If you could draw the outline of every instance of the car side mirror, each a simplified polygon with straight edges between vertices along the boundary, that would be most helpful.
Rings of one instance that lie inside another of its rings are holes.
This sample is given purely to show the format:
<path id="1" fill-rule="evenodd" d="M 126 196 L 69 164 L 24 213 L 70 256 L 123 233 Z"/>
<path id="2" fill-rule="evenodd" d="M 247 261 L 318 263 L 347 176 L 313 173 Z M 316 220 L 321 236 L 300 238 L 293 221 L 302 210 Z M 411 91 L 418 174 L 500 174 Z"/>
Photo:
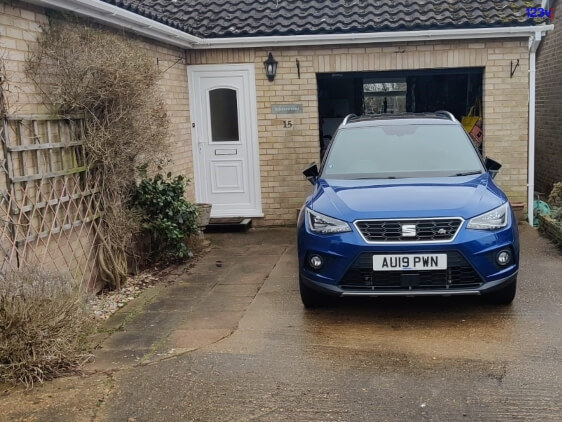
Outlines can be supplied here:
<path id="1" fill-rule="evenodd" d="M 319 172 L 318 167 L 316 163 L 313 163 L 303 171 L 303 174 L 311 184 L 315 184 L 317 179 L 319 175 Z"/>
<path id="2" fill-rule="evenodd" d="M 499 171 L 502 166 L 500 163 L 486 156 L 485 161 L 485 166 L 487 170 L 490 174 L 492 178 L 496 178 L 495 177 Z"/>

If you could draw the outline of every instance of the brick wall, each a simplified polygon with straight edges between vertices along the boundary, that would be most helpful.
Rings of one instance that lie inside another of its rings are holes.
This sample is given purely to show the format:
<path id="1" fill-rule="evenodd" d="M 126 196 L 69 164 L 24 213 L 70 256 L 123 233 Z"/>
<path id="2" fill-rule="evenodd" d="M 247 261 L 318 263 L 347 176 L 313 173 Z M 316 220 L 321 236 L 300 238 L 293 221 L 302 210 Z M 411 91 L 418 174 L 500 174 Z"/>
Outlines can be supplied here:
<path id="1" fill-rule="evenodd" d="M 5 68 L 6 90 L 5 94 L 9 114 L 40 114 L 49 113 L 36 86 L 25 76 L 25 61 L 28 48 L 33 46 L 43 26 L 48 25 L 48 19 L 44 9 L 13 1 L 7 2 L 0 0 L 0 58 Z M 185 63 L 185 54 L 182 49 L 170 47 L 131 36 L 134 43 L 154 58 L 163 73 L 159 86 L 163 93 L 167 112 L 171 122 L 171 137 L 172 147 L 169 155 L 171 162 L 164 171 L 171 171 L 175 174 L 182 174 L 192 178 L 192 157 L 189 121 L 189 99 L 187 81 L 187 69 Z M 41 261 L 42 267 L 47 270 L 66 270 L 80 278 L 89 279 L 94 266 L 94 254 L 88 253 L 93 237 L 88 227 L 81 231 L 66 231 L 59 235 L 53 235 L 48 245 L 43 241 L 38 241 L 27 247 L 26 257 L 32 263 L 36 255 Z M 6 178 L 0 173 L 0 190 L 6 190 Z M 187 193 L 188 198 L 194 199 L 194 188 L 190 186 Z M 3 157 L 3 151 L 0 147 L 0 163 Z M 183 60 L 176 64 L 179 56 Z M 0 256 L 0 264 L 5 257 Z M 49 259 L 42 259 L 44 254 Z"/>
<path id="2" fill-rule="evenodd" d="M 400 44 L 400 48 L 391 45 L 290 48 L 195 51 L 188 52 L 188 64 L 254 63 L 256 68 L 259 141 L 263 205 L 265 218 L 262 224 L 293 224 L 296 210 L 300 206 L 311 187 L 301 174 L 306 165 L 319 159 L 317 88 L 316 73 L 327 72 L 374 71 L 462 67 L 484 67 L 485 153 L 501 162 L 504 166 L 497 180 L 513 201 L 525 201 L 527 177 L 528 67 L 527 39 L 505 41 L 421 43 Z M 303 114 L 283 115 L 271 115 L 271 104 L 303 104 Z M 274 82 L 267 81 L 263 68 L 263 62 L 271 51 L 280 64 Z M 520 58 L 520 67 L 510 79 L 510 62 Z M 293 128 L 285 129 L 282 122 L 287 119 L 293 120 Z M 296 59 L 300 61 L 301 77 L 297 76 Z"/>
<path id="3" fill-rule="evenodd" d="M 36 88 L 25 76 L 25 60 L 29 45 L 33 44 L 41 30 L 41 25 L 46 25 L 48 21 L 46 16 L 41 9 L 30 6 L 22 7 L 13 7 L 14 3 L 0 2 L 0 56 L 6 71 L 6 81 L 4 85 L 7 90 L 6 95 L 6 100 L 8 104 L 8 111 L 13 114 L 23 114 L 46 113 L 47 111 Z"/>
<path id="4" fill-rule="evenodd" d="M 256 68 L 259 143 L 263 209 L 266 217 L 259 224 L 294 224 L 297 209 L 311 188 L 300 173 L 306 165 L 319 159 L 319 132 L 316 72 L 376 71 L 464 67 L 485 67 L 484 80 L 485 147 L 486 154 L 502 162 L 504 166 L 497 180 L 513 201 L 524 201 L 526 197 L 527 167 L 528 79 L 528 66 L 527 39 L 468 42 L 405 43 L 398 46 L 388 45 L 291 48 L 220 50 L 193 50 L 187 52 L 187 64 L 254 63 Z M 40 97 L 32 83 L 23 76 L 24 59 L 28 43 L 32 43 L 47 20 L 43 9 L 26 6 L 15 8 L 0 2 L 0 49 L 5 52 L 5 60 L 11 87 L 9 98 L 11 112 L 40 112 L 42 108 Z M 165 94 L 167 108 L 172 122 L 173 143 L 171 171 L 193 178 L 193 173 L 187 75 L 186 65 L 179 63 L 166 71 L 160 85 Z M 155 42 L 137 40 L 138 44 L 155 58 L 159 58 L 160 67 L 164 70 L 185 52 Z M 271 115 L 271 104 L 296 103 L 303 105 L 303 114 L 285 115 Z M 278 74 L 274 82 L 267 81 L 262 65 L 270 50 L 279 62 Z M 510 62 L 520 58 L 520 66 L 513 78 L 509 78 Z M 293 120 L 293 128 L 285 129 L 282 122 L 287 119 Z M 301 77 L 297 77 L 296 58 L 300 61 Z M 192 187 L 188 197 L 194 199 Z"/>
<path id="5" fill-rule="evenodd" d="M 535 190 L 546 194 L 550 192 L 554 183 L 562 181 L 562 44 L 562 3 L 558 0 L 554 6 L 556 10 L 553 31 L 548 32 L 537 53 L 536 74 L 536 178 Z"/>
<path id="6" fill-rule="evenodd" d="M 25 75 L 25 59 L 29 47 L 33 47 L 42 25 L 48 25 L 48 19 L 44 9 L 21 3 L 15 8 L 15 2 L 0 2 L 0 57 L 6 68 L 8 112 L 12 114 L 33 114 L 48 113 L 38 89 Z M 164 72 L 159 85 L 163 93 L 167 111 L 171 122 L 171 142 L 172 146 L 169 156 L 171 161 L 165 171 L 171 171 L 175 174 L 183 174 L 191 178 L 193 174 L 191 140 L 189 121 L 189 98 L 184 50 L 135 37 L 130 37 L 137 45 L 157 60 L 159 68 Z M 188 198 L 194 200 L 194 187 L 190 185 L 187 194 Z M 174 64 L 180 56 L 182 62 Z"/>

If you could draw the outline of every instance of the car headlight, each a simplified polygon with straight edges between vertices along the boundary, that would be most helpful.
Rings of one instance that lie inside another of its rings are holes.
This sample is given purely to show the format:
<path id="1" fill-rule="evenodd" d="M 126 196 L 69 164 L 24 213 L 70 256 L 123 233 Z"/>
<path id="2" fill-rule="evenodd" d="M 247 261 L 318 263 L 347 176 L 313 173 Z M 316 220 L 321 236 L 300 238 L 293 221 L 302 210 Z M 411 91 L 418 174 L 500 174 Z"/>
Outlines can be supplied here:
<path id="1" fill-rule="evenodd" d="M 327 234 L 350 232 L 351 228 L 347 222 L 318 213 L 307 208 L 306 211 L 310 230 L 316 233 Z"/>
<path id="2" fill-rule="evenodd" d="M 467 226 L 468 229 L 488 230 L 494 230 L 499 229 L 504 227 L 508 225 L 509 206 L 507 202 L 501 206 L 483 214 L 479 216 L 472 218 L 469 222 Z"/>

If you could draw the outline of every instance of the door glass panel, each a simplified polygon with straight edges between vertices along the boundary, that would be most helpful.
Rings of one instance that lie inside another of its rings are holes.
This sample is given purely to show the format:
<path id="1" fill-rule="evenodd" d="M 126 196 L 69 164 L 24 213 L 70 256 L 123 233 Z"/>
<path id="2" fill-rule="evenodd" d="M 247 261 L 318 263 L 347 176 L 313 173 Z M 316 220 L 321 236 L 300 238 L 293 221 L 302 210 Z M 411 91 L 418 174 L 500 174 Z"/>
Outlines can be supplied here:
<path id="1" fill-rule="evenodd" d="M 400 113 L 406 111 L 407 83 L 403 77 L 402 79 L 367 79 L 363 80 L 364 114 L 393 113 Z"/>
<path id="2" fill-rule="evenodd" d="M 233 89 L 222 88 L 209 91 L 211 134 L 212 142 L 226 142 L 239 141 L 238 113 L 237 104 L 237 91 Z"/>

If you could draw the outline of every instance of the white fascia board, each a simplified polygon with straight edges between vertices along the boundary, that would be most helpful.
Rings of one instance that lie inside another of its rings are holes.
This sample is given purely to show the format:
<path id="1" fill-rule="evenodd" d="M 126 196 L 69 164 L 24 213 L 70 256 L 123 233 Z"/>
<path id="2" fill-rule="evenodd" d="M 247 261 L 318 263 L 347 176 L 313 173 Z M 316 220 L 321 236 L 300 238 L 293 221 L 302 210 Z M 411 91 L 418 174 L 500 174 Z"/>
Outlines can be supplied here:
<path id="1" fill-rule="evenodd" d="M 202 39 L 126 10 L 98 0 L 26 0 L 27 2 L 47 8 L 71 12 L 120 29 L 125 29 L 143 36 L 169 44 L 184 48 L 191 48 L 196 44 L 202 42 Z"/>
<path id="2" fill-rule="evenodd" d="M 443 40 L 457 40 L 461 39 L 470 40 L 477 39 L 529 37 L 538 32 L 543 32 L 553 29 L 553 25 L 489 28 L 461 29 L 414 31 L 406 31 L 371 33 L 339 34 L 315 35 L 275 36 L 228 38 L 203 39 L 201 44 L 195 44 L 192 48 L 199 49 L 266 47 L 283 46 L 300 46 L 345 44 L 378 43 Z"/>

